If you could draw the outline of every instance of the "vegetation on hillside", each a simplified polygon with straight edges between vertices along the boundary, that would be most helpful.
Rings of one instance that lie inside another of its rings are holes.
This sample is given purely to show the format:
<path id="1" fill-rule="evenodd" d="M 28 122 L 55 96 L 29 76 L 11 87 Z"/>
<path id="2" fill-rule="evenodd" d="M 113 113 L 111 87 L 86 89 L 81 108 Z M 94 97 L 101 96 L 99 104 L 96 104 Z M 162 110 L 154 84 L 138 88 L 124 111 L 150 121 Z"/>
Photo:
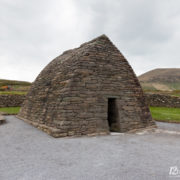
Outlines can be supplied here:
<path id="1" fill-rule="evenodd" d="M 165 91 L 153 90 L 148 90 L 143 88 L 143 90 L 145 93 L 156 94 L 168 95 L 171 96 L 180 97 L 180 90 L 169 91 Z"/>
<path id="2" fill-rule="evenodd" d="M 160 83 L 158 82 L 165 83 L 178 83 L 179 85 L 180 81 L 180 68 L 163 68 L 159 69 L 155 69 L 147 72 L 139 76 L 139 80 L 142 82 L 155 82 Z"/>
<path id="3" fill-rule="evenodd" d="M 31 85 L 31 83 L 30 82 L 22 81 L 8 80 L 0 79 L 0 94 L 17 94 L 22 95 L 26 94 L 29 89 Z"/>
<path id="4" fill-rule="evenodd" d="M 8 80 L 0 79 L 0 86 L 8 86 L 9 85 L 16 86 L 14 85 L 19 86 L 30 86 L 31 84 L 31 83 L 26 81 L 22 81 Z"/>

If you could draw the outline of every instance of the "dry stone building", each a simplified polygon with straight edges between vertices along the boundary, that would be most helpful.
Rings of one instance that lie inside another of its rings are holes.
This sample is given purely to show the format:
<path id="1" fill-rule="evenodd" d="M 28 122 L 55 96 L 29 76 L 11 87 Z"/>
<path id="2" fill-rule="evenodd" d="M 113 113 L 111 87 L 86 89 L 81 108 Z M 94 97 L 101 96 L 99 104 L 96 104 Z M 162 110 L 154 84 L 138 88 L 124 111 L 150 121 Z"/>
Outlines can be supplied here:
<path id="1" fill-rule="evenodd" d="M 120 132 L 124 132 L 136 129 L 143 128 L 154 125 L 149 109 L 145 102 L 145 98 L 138 80 L 131 67 L 121 53 L 105 35 L 103 35 L 87 43 L 82 44 L 80 47 L 65 52 L 48 64 L 45 68 L 39 75 L 33 84 L 22 107 L 18 116 L 22 119 L 39 128 L 45 131 L 49 134 L 56 137 L 88 135 L 103 134 L 107 134 L 111 131 Z"/>

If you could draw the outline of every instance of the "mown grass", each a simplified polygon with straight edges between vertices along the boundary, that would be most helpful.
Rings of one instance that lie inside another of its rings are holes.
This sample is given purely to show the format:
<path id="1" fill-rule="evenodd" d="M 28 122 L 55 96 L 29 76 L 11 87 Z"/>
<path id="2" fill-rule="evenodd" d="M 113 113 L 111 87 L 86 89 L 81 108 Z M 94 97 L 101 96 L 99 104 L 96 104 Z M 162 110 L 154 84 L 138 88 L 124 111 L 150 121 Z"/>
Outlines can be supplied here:
<path id="1" fill-rule="evenodd" d="M 5 108 L 0 108 L 0 112 L 2 112 L 6 114 L 18 114 L 18 113 L 20 109 L 20 107 L 3 107 Z"/>
<path id="2" fill-rule="evenodd" d="M 0 95 L 8 94 L 12 95 L 16 94 L 17 95 L 26 95 L 28 93 L 25 91 L 0 91 Z"/>
<path id="3" fill-rule="evenodd" d="M 158 121 L 171 122 L 173 122 L 180 123 L 180 108 L 176 108 L 160 107 L 150 107 L 151 114 L 153 118 L 154 119 Z"/>

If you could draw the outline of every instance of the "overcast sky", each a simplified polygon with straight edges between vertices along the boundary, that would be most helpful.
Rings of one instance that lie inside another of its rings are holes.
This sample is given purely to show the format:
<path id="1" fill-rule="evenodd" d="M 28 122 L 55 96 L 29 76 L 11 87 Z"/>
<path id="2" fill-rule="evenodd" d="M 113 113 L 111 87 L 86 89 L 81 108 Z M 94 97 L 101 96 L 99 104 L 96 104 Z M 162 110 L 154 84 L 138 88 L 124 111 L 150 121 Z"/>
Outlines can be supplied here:
<path id="1" fill-rule="evenodd" d="M 180 69 L 180 0 L 28 0 L 0 0 L 0 79 L 11 79 L 33 81 L 40 72 L 51 60 L 59 55 L 66 50 L 77 47 L 81 44 L 94 38 L 102 34 L 106 34 L 126 57 L 137 75 L 139 75 L 149 70 L 156 68 L 175 67 Z"/>

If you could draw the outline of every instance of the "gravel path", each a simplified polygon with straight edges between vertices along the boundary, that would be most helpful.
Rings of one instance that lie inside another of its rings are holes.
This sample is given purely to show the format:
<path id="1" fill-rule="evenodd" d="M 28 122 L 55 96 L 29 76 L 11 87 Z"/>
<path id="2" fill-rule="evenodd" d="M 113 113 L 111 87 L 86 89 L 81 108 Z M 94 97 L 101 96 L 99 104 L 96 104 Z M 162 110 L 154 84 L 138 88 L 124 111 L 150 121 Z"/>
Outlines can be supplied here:
<path id="1" fill-rule="evenodd" d="M 169 168 L 172 166 L 177 166 L 180 170 L 180 135 L 176 134 L 170 134 L 163 132 L 154 132 L 143 134 L 120 134 L 112 136 L 69 138 L 62 138 L 56 139 L 20 120 L 12 116 L 8 116 L 6 124 L 0 126 L 0 180 L 72 180 L 155 180 L 178 179 L 176 178 L 169 177 Z M 158 123 L 159 127 L 168 129 L 171 124 L 166 124 Z M 178 124 L 179 130 L 180 132 L 180 127 Z"/>
<path id="2" fill-rule="evenodd" d="M 160 122 L 156 122 L 156 123 L 158 127 L 158 128 L 166 130 L 175 131 L 176 131 L 180 132 L 180 124 L 176 123 L 170 123 Z"/>

